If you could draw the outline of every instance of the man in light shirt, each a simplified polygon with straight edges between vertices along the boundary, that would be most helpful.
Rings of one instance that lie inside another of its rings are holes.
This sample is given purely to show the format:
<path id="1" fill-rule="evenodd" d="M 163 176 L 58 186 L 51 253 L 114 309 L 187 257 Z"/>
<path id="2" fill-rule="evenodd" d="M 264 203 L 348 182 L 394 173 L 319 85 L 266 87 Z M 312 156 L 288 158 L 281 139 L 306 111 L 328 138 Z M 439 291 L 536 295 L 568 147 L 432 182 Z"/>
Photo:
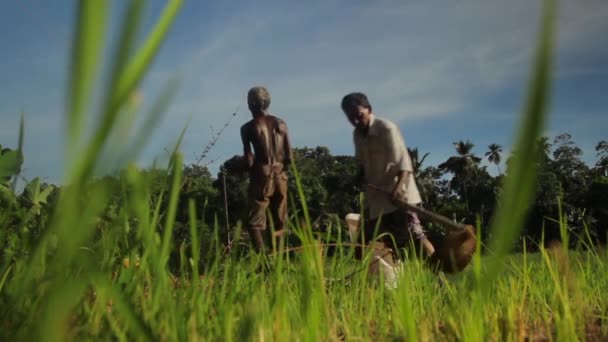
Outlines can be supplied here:
<path id="1" fill-rule="evenodd" d="M 407 247 L 411 236 L 420 241 L 427 255 L 431 256 L 434 252 L 434 247 L 427 239 L 417 215 L 412 212 L 406 212 L 392 204 L 394 200 L 402 200 L 414 205 L 421 204 L 421 198 L 414 178 L 412 162 L 399 129 L 396 125 L 388 120 L 378 117 L 372 112 L 372 106 L 364 93 L 350 93 L 343 98 L 341 106 L 350 123 L 355 127 L 353 134 L 355 149 L 355 157 L 360 163 L 365 180 L 368 185 L 366 192 L 369 208 L 369 215 L 364 226 L 364 235 L 366 242 L 377 240 L 377 236 L 384 233 L 391 234 L 381 240 L 386 246 L 394 251 L 399 248 Z M 379 219 L 378 231 L 374 232 L 377 225 Z"/>

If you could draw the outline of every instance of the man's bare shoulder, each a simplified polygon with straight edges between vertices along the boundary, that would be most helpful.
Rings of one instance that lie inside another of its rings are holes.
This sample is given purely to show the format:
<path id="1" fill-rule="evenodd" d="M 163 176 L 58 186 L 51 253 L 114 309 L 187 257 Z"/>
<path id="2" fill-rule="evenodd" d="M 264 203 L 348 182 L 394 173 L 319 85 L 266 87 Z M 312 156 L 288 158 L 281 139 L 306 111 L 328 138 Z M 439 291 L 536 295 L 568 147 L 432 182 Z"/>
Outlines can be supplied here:
<path id="1" fill-rule="evenodd" d="M 271 118 L 281 124 L 286 124 L 284 120 L 279 117 L 275 115 L 268 115 L 269 118 Z"/>
<path id="2" fill-rule="evenodd" d="M 282 132 L 286 132 L 288 131 L 288 127 L 285 121 L 282 119 L 274 115 L 269 115 L 270 117 L 276 121 L 278 129 Z"/>
<path id="3" fill-rule="evenodd" d="M 241 134 L 245 134 L 246 133 L 250 130 L 252 125 L 253 125 L 253 120 L 250 120 L 241 126 Z"/>

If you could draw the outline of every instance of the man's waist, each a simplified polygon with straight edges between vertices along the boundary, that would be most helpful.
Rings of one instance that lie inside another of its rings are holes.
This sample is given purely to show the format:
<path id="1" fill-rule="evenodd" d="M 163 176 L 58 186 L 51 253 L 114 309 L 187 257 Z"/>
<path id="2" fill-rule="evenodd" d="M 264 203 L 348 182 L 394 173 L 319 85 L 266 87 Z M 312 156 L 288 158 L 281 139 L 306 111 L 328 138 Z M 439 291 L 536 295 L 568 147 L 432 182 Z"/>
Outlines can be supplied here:
<path id="1" fill-rule="evenodd" d="M 393 190 L 395 185 L 397 184 L 397 179 L 384 179 L 376 180 L 378 179 L 374 180 L 369 180 L 368 179 L 367 184 L 371 185 L 380 190 L 389 191 L 389 192 Z"/>
<path id="2" fill-rule="evenodd" d="M 284 164 L 279 162 L 269 163 L 259 162 L 255 162 L 252 166 L 251 171 L 255 173 L 261 173 L 267 175 L 271 174 L 272 173 L 277 173 L 283 171 L 284 165 Z"/>
<path id="3" fill-rule="evenodd" d="M 253 168 L 258 167 L 283 167 L 284 165 L 283 163 L 279 162 L 270 162 L 254 161 L 253 165 L 252 166 Z"/>

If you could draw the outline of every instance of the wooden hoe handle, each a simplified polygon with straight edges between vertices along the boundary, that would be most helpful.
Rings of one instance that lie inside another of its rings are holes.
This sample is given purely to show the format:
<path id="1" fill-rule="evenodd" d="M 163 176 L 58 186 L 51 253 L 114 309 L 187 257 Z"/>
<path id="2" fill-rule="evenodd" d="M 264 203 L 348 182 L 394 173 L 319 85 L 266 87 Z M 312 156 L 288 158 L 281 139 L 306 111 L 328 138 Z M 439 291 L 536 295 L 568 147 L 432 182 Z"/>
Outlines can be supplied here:
<path id="1" fill-rule="evenodd" d="M 451 230 L 464 230 L 468 228 L 468 225 L 458 223 L 453 221 L 446 217 L 439 214 L 423 208 L 416 206 L 410 204 L 405 201 L 401 200 L 393 200 L 393 204 L 397 206 L 398 208 L 416 213 L 416 214 L 422 218 L 437 224 L 439 224 Z M 377 187 L 373 185 L 368 184 L 368 187 L 372 189 L 383 193 L 390 197 L 390 195 L 388 192 Z"/>

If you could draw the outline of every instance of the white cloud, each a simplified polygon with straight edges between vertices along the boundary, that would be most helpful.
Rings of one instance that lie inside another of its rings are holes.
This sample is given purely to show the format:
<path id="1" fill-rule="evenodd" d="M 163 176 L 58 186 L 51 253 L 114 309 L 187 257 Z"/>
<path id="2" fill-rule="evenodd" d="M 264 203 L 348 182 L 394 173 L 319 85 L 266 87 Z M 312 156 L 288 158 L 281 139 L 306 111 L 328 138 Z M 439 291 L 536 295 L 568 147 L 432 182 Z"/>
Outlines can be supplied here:
<path id="1" fill-rule="evenodd" d="M 186 158 L 192 159 L 212 137 L 211 126 L 218 131 L 239 104 L 241 109 L 212 152 L 212 156 L 227 157 L 240 152 L 239 126 L 250 117 L 245 102 L 246 89 L 255 84 L 267 85 L 273 96 L 272 110 L 287 120 L 296 145 L 327 145 L 338 153 L 350 151 L 350 128 L 339 108 L 341 97 L 348 92 L 358 90 L 367 92 L 377 112 L 397 122 L 421 122 L 433 118 L 449 118 L 457 113 L 474 112 L 482 99 L 514 85 L 518 88 L 525 86 L 537 33 L 541 1 L 531 2 L 526 0 L 500 1 L 464 0 L 440 4 L 420 1 L 383 1 L 359 5 L 329 2 L 307 3 L 290 10 L 283 2 L 269 9 L 240 4 L 224 4 L 222 11 L 189 23 L 188 29 L 200 36 L 200 41 L 192 45 L 172 46 L 171 50 L 163 50 L 143 86 L 144 98 L 150 104 L 168 77 L 177 73 L 183 81 L 179 91 L 144 156 L 148 161 L 176 139 L 188 118 L 192 118 L 183 146 Z M 608 31 L 608 4 L 603 0 L 563 1 L 559 12 L 558 75 L 562 77 L 608 71 L 606 65 L 580 63 L 581 56 L 608 55 L 608 49 L 599 43 Z M 507 113 L 511 118 L 518 118 L 517 113 Z M 173 32 L 168 43 L 180 32 Z"/>
<path id="2" fill-rule="evenodd" d="M 448 116 L 475 106 L 477 98 L 517 82 L 524 85 L 537 35 L 540 4 L 521 0 L 514 2 L 463 1 L 439 7 L 426 2 L 386 2 L 371 4 L 360 10 L 347 9 L 340 13 L 323 13 L 327 8 L 314 8 L 304 12 L 237 13 L 226 29 L 193 49 L 184 68 L 187 92 L 179 97 L 172 113 L 182 120 L 185 113 L 194 114 L 190 131 L 198 134 L 189 138 L 203 143 L 209 124 L 220 125 L 235 106 L 240 104 L 243 115 L 238 120 L 248 120 L 245 99 L 245 91 L 254 84 L 266 84 L 273 95 L 272 110 L 286 117 L 296 143 L 309 145 L 320 144 L 332 145 L 348 127 L 339 110 L 339 102 L 346 91 L 359 90 L 368 93 L 377 111 L 394 120 L 422 120 L 438 116 Z M 597 1 L 579 7 L 568 1 L 560 13 L 560 54 L 568 55 L 581 49 L 590 49 L 594 46 L 583 41 L 607 30 L 605 23 L 599 19 L 608 7 Z M 242 122 L 234 122 L 218 151 L 240 153 L 238 141 L 238 127 Z M 307 22 L 319 26 L 308 36 L 301 32 L 302 27 L 288 22 Z M 580 71 L 581 65 L 566 66 Z M 279 20 L 268 20 L 271 14 Z"/>

